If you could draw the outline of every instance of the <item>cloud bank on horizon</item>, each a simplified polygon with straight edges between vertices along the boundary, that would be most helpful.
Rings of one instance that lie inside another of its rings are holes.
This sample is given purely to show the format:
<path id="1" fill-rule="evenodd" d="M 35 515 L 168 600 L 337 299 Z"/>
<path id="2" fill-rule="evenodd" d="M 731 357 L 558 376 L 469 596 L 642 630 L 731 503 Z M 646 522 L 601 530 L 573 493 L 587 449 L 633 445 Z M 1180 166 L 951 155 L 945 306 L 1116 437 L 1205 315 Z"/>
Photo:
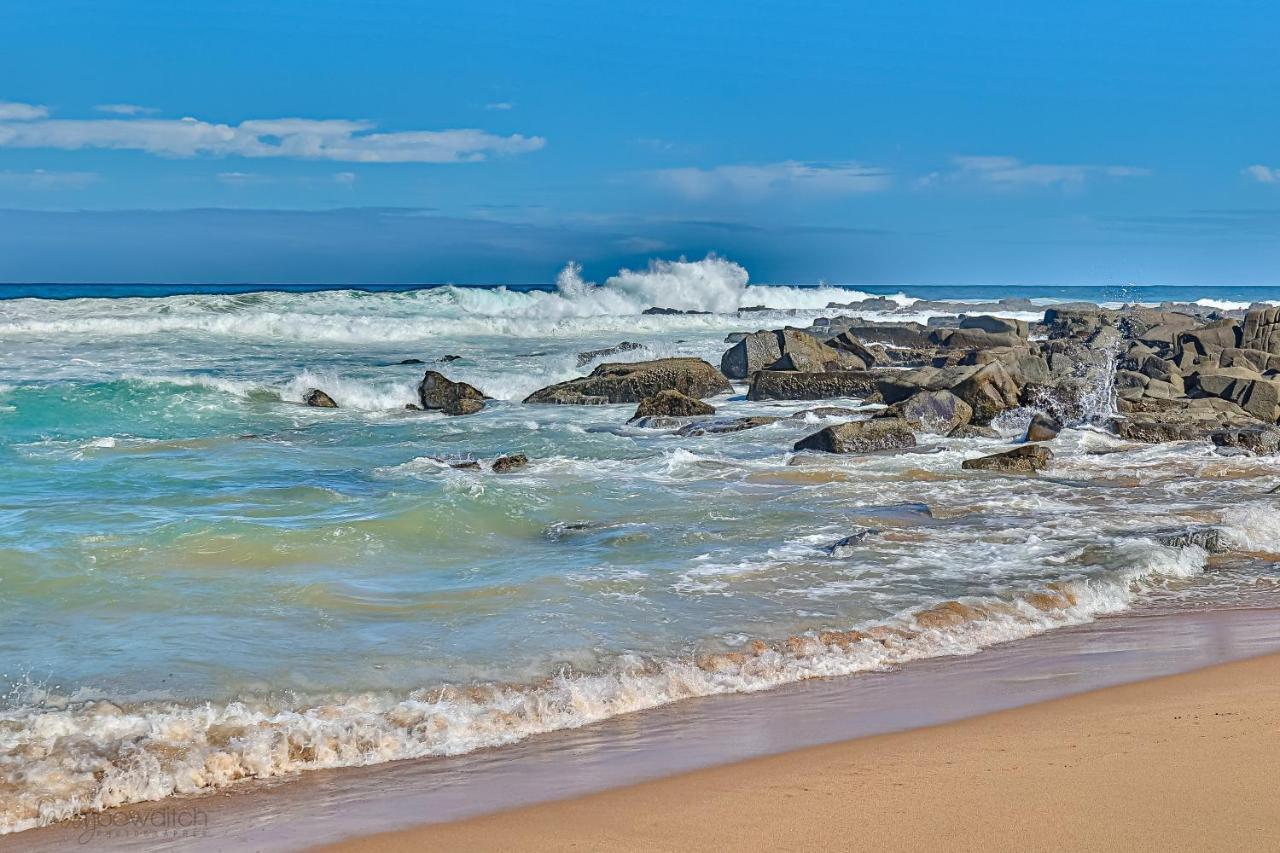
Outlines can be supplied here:
<path id="1" fill-rule="evenodd" d="M 1280 9 L 1232 0 L 1208 8 L 1084 1 L 1069 8 L 993 9 L 988 3 L 921 0 L 858 10 L 827 0 L 796 8 L 712 0 L 695 8 L 672 0 L 590 16 L 556 0 L 536 8 L 499 0 L 429 11 L 397 2 L 354 12 L 348 3 L 284 0 L 269 14 L 247 0 L 153 8 L 146 16 L 51 0 L 40 11 L 9 15 L 10 49 L 0 56 L 0 80 L 21 81 L 21 90 L 0 90 L 0 206 L 19 233 L 34 233 L 53 211 L 65 211 L 63 237 L 15 242 L 0 260 L 0 280 L 58 275 L 63 255 L 93 246 L 102 268 L 140 280 L 160 275 L 141 255 L 116 259 L 103 236 L 124 226 L 149 229 L 152 240 L 189 239 L 129 212 L 225 209 L 220 226 L 254 244 L 233 274 L 243 279 L 287 277 L 291 222 L 357 230 L 316 239 L 344 245 L 343 276 L 377 272 L 391 208 L 452 236 L 486 234 L 484 241 L 453 247 L 433 238 L 418 263 L 397 248 L 406 275 L 436 280 L 457 267 L 479 281 L 516 269 L 523 280 L 548 280 L 554 271 L 530 236 L 599 247 L 580 255 L 607 267 L 636 262 L 638 254 L 742 250 L 750 268 L 832 280 L 990 281 L 1039 274 L 1046 280 L 1167 280 L 1220 269 L 1225 280 L 1270 283 L 1280 266 L 1275 225 L 1280 219 L 1280 116 L 1257 108 L 1279 85 L 1265 23 L 1280 25 Z M 371 214 L 307 219 L 306 211 L 366 208 Z M 260 210 L 282 211 L 265 234 Z"/>

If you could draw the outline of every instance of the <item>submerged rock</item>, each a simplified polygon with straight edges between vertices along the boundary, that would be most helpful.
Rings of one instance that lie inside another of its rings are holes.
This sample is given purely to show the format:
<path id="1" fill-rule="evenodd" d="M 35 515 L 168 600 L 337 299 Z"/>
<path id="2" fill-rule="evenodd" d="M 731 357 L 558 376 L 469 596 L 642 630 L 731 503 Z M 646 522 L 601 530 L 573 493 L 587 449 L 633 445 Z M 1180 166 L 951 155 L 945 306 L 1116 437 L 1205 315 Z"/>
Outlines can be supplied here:
<path id="1" fill-rule="evenodd" d="M 1009 451 L 963 461 L 961 468 L 967 470 L 982 470 L 1015 473 L 1033 473 L 1046 467 L 1053 458 L 1053 452 L 1040 444 L 1027 444 Z"/>
<path id="2" fill-rule="evenodd" d="M 689 397 L 704 398 L 731 391 L 732 387 L 726 378 L 710 364 L 698 358 L 682 357 L 627 363 L 608 363 L 597 366 L 589 376 L 562 382 L 536 391 L 523 401 L 528 404 L 573 404 L 636 403 L 663 390 L 676 390 Z"/>
<path id="3" fill-rule="evenodd" d="M 903 418 L 914 428 L 927 432 L 942 435 L 950 435 L 957 427 L 967 424 L 973 415 L 972 408 L 965 402 L 947 390 L 937 391 L 921 391 L 891 408 Z"/>
<path id="4" fill-rule="evenodd" d="M 837 558 L 843 559 L 853 556 L 856 552 L 858 547 L 862 545 L 868 537 L 879 531 L 864 527 L 858 529 L 852 534 L 841 539 L 829 546 L 827 550 L 830 555 Z"/>
<path id="5" fill-rule="evenodd" d="M 527 456 L 522 453 L 502 455 L 493 461 L 492 468 L 493 473 L 504 473 L 526 467 L 529 461 Z"/>
<path id="6" fill-rule="evenodd" d="M 595 360 L 600 357 L 618 354 L 618 353 L 638 350 L 643 349 L 643 345 L 634 342 L 624 341 L 619 344 L 614 346 L 600 349 L 581 352 L 577 354 L 577 366 L 582 367 Z"/>
<path id="7" fill-rule="evenodd" d="M 908 423 L 900 418 L 876 418 L 870 420 L 849 422 L 826 428 L 797 442 L 794 446 L 795 451 L 810 450 L 843 454 L 915 447 L 916 443 L 914 435 Z"/>
<path id="8" fill-rule="evenodd" d="M 711 415 L 715 414 L 715 407 L 672 389 L 665 389 L 641 401 L 630 421 L 633 422 L 643 418 L 656 417 L 678 418 Z"/>
<path id="9" fill-rule="evenodd" d="M 738 432 L 763 426 L 783 420 L 779 417 L 767 416 L 750 416 L 724 421 L 701 421 L 686 425 L 677 430 L 678 435 L 690 437 Z"/>
<path id="10" fill-rule="evenodd" d="M 1210 553 L 1220 553 L 1227 550 L 1222 538 L 1221 530 L 1211 527 L 1196 527 L 1179 530 L 1174 530 L 1155 533 L 1152 537 L 1161 544 L 1172 547 L 1183 548 L 1191 546 L 1197 546 Z"/>
<path id="11" fill-rule="evenodd" d="M 1209 437 L 1215 446 L 1223 448 L 1235 448 L 1257 455 L 1269 455 L 1280 453 L 1280 429 L 1268 426 L 1258 425 L 1258 426 L 1221 429 L 1210 433 Z"/>
<path id="12" fill-rule="evenodd" d="M 338 408 L 338 405 L 331 396 L 322 390 L 318 389 L 309 389 L 305 395 L 303 401 L 308 407 L 327 408 Z"/>
<path id="13" fill-rule="evenodd" d="M 423 409 L 429 411 L 441 411 L 449 415 L 464 415 L 476 413 L 483 409 L 485 397 L 479 390 L 466 383 L 452 381 L 436 371 L 427 371 L 418 388 L 419 400 Z"/>

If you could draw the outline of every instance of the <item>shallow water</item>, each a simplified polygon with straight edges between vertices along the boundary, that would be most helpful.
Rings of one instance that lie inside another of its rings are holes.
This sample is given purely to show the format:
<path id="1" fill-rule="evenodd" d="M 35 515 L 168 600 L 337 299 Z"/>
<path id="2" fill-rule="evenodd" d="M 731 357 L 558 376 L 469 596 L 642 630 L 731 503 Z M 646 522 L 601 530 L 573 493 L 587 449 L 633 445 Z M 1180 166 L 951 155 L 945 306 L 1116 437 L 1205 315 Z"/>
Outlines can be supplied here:
<path id="1" fill-rule="evenodd" d="M 810 415 L 739 433 L 687 438 L 624 426 L 633 406 L 537 407 L 518 403 L 532 389 L 591 370 L 576 354 L 631 339 L 644 346 L 605 361 L 694 354 L 718 364 L 726 332 L 805 324 L 832 302 L 860 298 L 850 290 L 752 287 L 735 264 L 713 260 L 627 274 L 595 288 L 567 270 L 557 292 L 441 288 L 403 293 L 324 292 L 0 301 L 0 669 L 7 688 L 0 716 L 0 832 L 26 828 L 84 811 L 313 769 L 464 752 L 692 697 L 763 689 L 808 678 L 881 669 L 919 658 L 959 654 L 1133 608 L 1267 602 L 1275 593 L 1280 542 L 1272 460 L 1218 456 L 1204 445 L 1132 446 L 1081 425 L 1059 437 L 1053 470 L 1034 479 L 961 472 L 960 461 L 1008 446 L 1031 413 L 1016 413 L 1001 421 L 1006 441 L 922 438 L 919 452 L 837 458 L 792 454 L 792 443 L 828 422 Z M 480 414 L 462 419 L 404 411 L 426 366 L 474 384 L 496 399 Z M 1219 524 L 1236 551 L 1229 560 L 1155 544 L 1152 532 L 1193 523 Z M 741 389 L 711 402 L 724 414 L 792 415 L 817 405 L 860 405 L 856 400 L 785 404 L 747 403 Z M 825 548 L 861 525 L 876 530 L 851 557 L 833 558 Z M 528 469 L 494 475 L 486 462 L 508 451 L 528 454 Z M 299 401 L 314 386 L 338 399 L 339 410 L 306 409 Z M 651 304 L 712 312 L 708 315 L 643 316 Z M 895 317 L 927 319 L 904 295 Z M 880 642 L 827 632 L 883 630 Z M 453 470 L 450 461 L 483 460 L 481 470 Z M 740 305 L 776 308 L 740 316 Z"/>

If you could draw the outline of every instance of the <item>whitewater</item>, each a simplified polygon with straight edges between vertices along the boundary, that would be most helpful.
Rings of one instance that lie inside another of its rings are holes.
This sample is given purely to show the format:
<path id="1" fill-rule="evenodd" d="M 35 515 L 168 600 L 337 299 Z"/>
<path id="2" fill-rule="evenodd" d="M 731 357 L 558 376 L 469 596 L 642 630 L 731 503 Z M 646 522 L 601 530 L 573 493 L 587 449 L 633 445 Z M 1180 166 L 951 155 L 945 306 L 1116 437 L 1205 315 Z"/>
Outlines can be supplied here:
<path id="1" fill-rule="evenodd" d="M 1129 445 L 1080 419 L 1059 436 L 1052 472 L 1039 478 L 990 477 L 960 470 L 961 461 L 1005 448 L 1024 431 L 1031 409 L 1003 415 L 994 438 L 922 437 L 915 452 L 822 458 L 791 452 L 796 439 L 850 416 L 813 410 L 819 405 L 874 412 L 865 401 L 749 402 L 741 385 L 710 401 L 722 416 L 771 415 L 781 419 L 743 433 L 691 436 L 627 425 L 634 406 L 523 406 L 527 393 L 609 362 L 692 355 L 718 364 L 728 335 L 853 313 L 867 320 L 922 321 L 970 310 L 1035 321 L 1061 292 L 985 290 L 960 301 L 916 288 L 759 285 L 733 260 L 713 257 L 659 262 L 591 282 L 571 263 L 549 288 L 475 287 L 0 299 L 0 613 L 0 832 L 15 832 L 122 804 L 209 792 L 312 770 L 455 755 L 701 696 L 759 691 L 810 678 L 849 676 L 982 649 L 1121 612 L 1257 604 L 1276 595 L 1280 537 L 1267 459 L 1219 454 L 1201 444 Z M 456 418 L 406 409 L 428 368 L 474 385 L 492 399 L 480 414 Z M 1189 523 L 1217 526 L 1232 555 L 1160 544 L 1158 533 Z M 1141 293 L 1152 304 L 1175 298 L 1209 307 L 1242 307 L 1269 294 Z M 530 465 L 507 475 L 492 472 L 493 458 L 524 452 Z M 831 543 L 866 528 L 851 556 L 832 556 Z M 1122 287 L 1084 295 L 1099 304 L 1134 301 Z M 301 405 L 316 387 L 339 402 L 332 411 Z M 1089 406 L 1105 411 L 1111 392 L 1101 384 Z M 584 358 L 626 341 L 637 347 Z"/>

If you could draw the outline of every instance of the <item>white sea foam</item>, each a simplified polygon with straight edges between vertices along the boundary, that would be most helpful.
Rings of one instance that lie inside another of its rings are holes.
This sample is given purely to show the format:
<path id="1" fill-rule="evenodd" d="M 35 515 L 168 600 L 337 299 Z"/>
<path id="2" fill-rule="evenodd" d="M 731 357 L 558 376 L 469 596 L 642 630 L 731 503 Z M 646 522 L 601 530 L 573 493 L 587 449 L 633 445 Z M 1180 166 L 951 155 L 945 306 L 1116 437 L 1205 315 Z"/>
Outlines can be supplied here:
<path id="1" fill-rule="evenodd" d="M 905 612 L 878 627 L 857 625 L 879 639 L 850 634 L 806 635 L 739 653 L 722 653 L 694 660 L 620 657 L 602 673 L 564 673 L 524 687 L 507 685 L 442 686 L 401 695 L 373 693 L 315 698 L 311 701 L 244 701 L 183 706 L 156 702 L 125 706 L 103 701 L 51 703 L 0 712 L 0 770 L 23 773 L 24 786 L 0 806 L 0 832 L 13 832 L 120 805 L 218 789 L 245 779 L 275 777 L 313 769 L 358 766 L 418 757 L 452 755 L 512 743 L 537 733 L 569 728 L 694 697 L 757 691 L 796 681 L 880 669 L 922 658 L 973 653 L 994 644 L 1025 637 L 1127 608 L 1147 582 L 1194 575 L 1203 568 L 1204 551 L 1147 544 L 1131 547 L 1131 563 L 1105 577 L 1063 582 L 1046 590 L 949 602 Z M 734 569 L 707 565 L 709 575 Z"/>

